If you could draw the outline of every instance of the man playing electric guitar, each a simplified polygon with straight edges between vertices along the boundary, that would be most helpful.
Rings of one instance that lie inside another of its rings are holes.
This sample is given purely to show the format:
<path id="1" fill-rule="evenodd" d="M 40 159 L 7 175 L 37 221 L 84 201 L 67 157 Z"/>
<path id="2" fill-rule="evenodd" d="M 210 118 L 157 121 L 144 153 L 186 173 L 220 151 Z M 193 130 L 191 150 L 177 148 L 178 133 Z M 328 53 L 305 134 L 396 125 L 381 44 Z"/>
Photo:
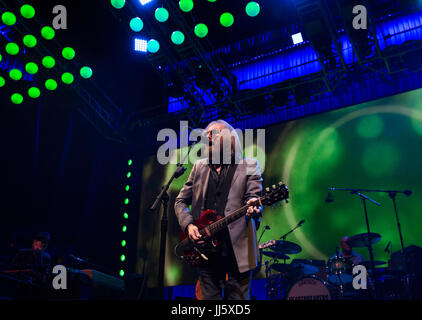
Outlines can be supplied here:
<path id="1" fill-rule="evenodd" d="M 239 137 L 233 127 L 224 121 L 219 120 L 210 123 L 205 130 L 209 141 L 207 153 L 208 158 L 199 160 L 195 163 L 188 179 L 175 201 L 175 211 L 180 226 L 190 240 L 201 249 L 205 237 L 194 223 L 200 218 L 203 211 L 209 209 L 215 210 L 218 216 L 224 217 L 245 205 L 249 205 L 245 216 L 231 223 L 218 233 L 217 241 L 211 243 L 218 249 L 211 256 L 202 255 L 202 262 L 198 268 L 202 299 L 207 300 L 225 299 L 240 300 L 248 299 L 252 270 L 257 267 L 259 257 L 256 231 L 259 226 L 262 207 L 257 201 L 262 192 L 262 181 L 258 161 L 249 159 L 242 159 Z M 223 151 L 228 146 L 230 152 Z"/>

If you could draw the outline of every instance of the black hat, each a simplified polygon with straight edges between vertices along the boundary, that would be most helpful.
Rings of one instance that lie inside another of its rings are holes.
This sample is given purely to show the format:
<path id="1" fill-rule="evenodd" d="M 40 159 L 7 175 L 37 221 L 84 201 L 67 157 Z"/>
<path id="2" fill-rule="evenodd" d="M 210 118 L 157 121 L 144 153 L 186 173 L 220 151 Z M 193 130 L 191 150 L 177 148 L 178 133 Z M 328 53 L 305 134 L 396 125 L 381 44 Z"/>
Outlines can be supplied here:
<path id="1" fill-rule="evenodd" d="M 35 235 L 33 239 L 36 240 L 38 240 L 44 242 L 48 242 L 50 239 L 50 234 L 47 232 L 39 232 L 36 234 Z"/>

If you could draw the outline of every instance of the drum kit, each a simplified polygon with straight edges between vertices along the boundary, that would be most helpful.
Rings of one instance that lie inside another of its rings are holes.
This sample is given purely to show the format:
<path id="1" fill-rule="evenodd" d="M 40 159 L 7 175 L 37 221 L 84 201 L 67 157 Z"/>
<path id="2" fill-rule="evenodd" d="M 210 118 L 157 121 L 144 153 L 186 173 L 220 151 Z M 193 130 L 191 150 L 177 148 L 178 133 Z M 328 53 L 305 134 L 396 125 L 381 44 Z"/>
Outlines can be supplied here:
<path id="1" fill-rule="evenodd" d="M 284 240 L 270 240 L 259 246 L 262 255 L 268 257 L 265 263 L 266 286 L 267 292 L 267 300 L 320 300 L 365 299 L 373 297 L 372 291 L 374 288 L 374 283 L 371 270 L 372 266 L 371 261 L 363 261 L 358 264 L 367 267 L 368 273 L 368 290 L 354 290 L 352 284 L 354 278 L 353 271 L 354 264 L 351 260 L 343 257 L 338 253 L 332 257 L 327 261 L 322 260 L 300 259 L 293 259 L 291 263 L 287 263 L 291 255 L 300 253 L 302 249 L 298 244 Z M 378 233 L 362 233 L 348 238 L 348 244 L 354 248 L 368 248 L 369 245 L 373 245 L 380 241 L 381 237 Z M 390 277 L 393 278 L 398 276 L 387 268 L 375 268 L 375 276 L 378 280 Z M 381 266 L 388 262 L 382 261 L 373 261 L 374 266 Z"/>

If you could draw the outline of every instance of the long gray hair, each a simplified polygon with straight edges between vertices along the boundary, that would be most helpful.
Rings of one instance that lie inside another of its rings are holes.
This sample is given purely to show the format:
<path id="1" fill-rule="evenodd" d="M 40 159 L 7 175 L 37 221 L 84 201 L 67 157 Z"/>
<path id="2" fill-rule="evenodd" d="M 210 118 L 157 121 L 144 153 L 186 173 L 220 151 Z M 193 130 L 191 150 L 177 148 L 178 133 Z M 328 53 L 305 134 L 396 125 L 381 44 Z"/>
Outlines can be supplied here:
<path id="1" fill-rule="evenodd" d="M 220 124 L 223 125 L 226 130 L 222 130 L 223 139 L 223 143 L 229 138 L 230 138 L 231 144 L 231 152 L 234 157 L 235 163 L 239 163 L 243 156 L 242 144 L 240 140 L 239 135 L 237 131 L 241 129 L 235 129 L 227 122 L 223 120 L 220 119 L 210 122 L 205 129 L 205 132 L 208 132 L 209 128 L 216 124 Z M 226 135 L 229 134 L 229 136 Z"/>

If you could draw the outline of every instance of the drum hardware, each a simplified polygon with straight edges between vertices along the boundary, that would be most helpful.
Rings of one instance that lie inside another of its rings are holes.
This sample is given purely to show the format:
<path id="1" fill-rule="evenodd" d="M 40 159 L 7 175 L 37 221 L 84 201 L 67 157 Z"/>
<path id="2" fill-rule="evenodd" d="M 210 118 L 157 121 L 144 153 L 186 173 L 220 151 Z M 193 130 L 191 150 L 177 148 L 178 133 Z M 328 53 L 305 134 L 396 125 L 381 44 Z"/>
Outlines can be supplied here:
<path id="1" fill-rule="evenodd" d="M 286 260 L 290 259 L 290 257 L 280 252 L 266 251 L 262 251 L 262 254 L 269 257 L 277 259 Z"/>
<path id="2" fill-rule="evenodd" d="M 331 300 L 331 295 L 326 283 L 320 279 L 314 276 L 308 276 L 301 279 L 295 283 L 289 291 L 287 298 L 289 300 Z"/>

